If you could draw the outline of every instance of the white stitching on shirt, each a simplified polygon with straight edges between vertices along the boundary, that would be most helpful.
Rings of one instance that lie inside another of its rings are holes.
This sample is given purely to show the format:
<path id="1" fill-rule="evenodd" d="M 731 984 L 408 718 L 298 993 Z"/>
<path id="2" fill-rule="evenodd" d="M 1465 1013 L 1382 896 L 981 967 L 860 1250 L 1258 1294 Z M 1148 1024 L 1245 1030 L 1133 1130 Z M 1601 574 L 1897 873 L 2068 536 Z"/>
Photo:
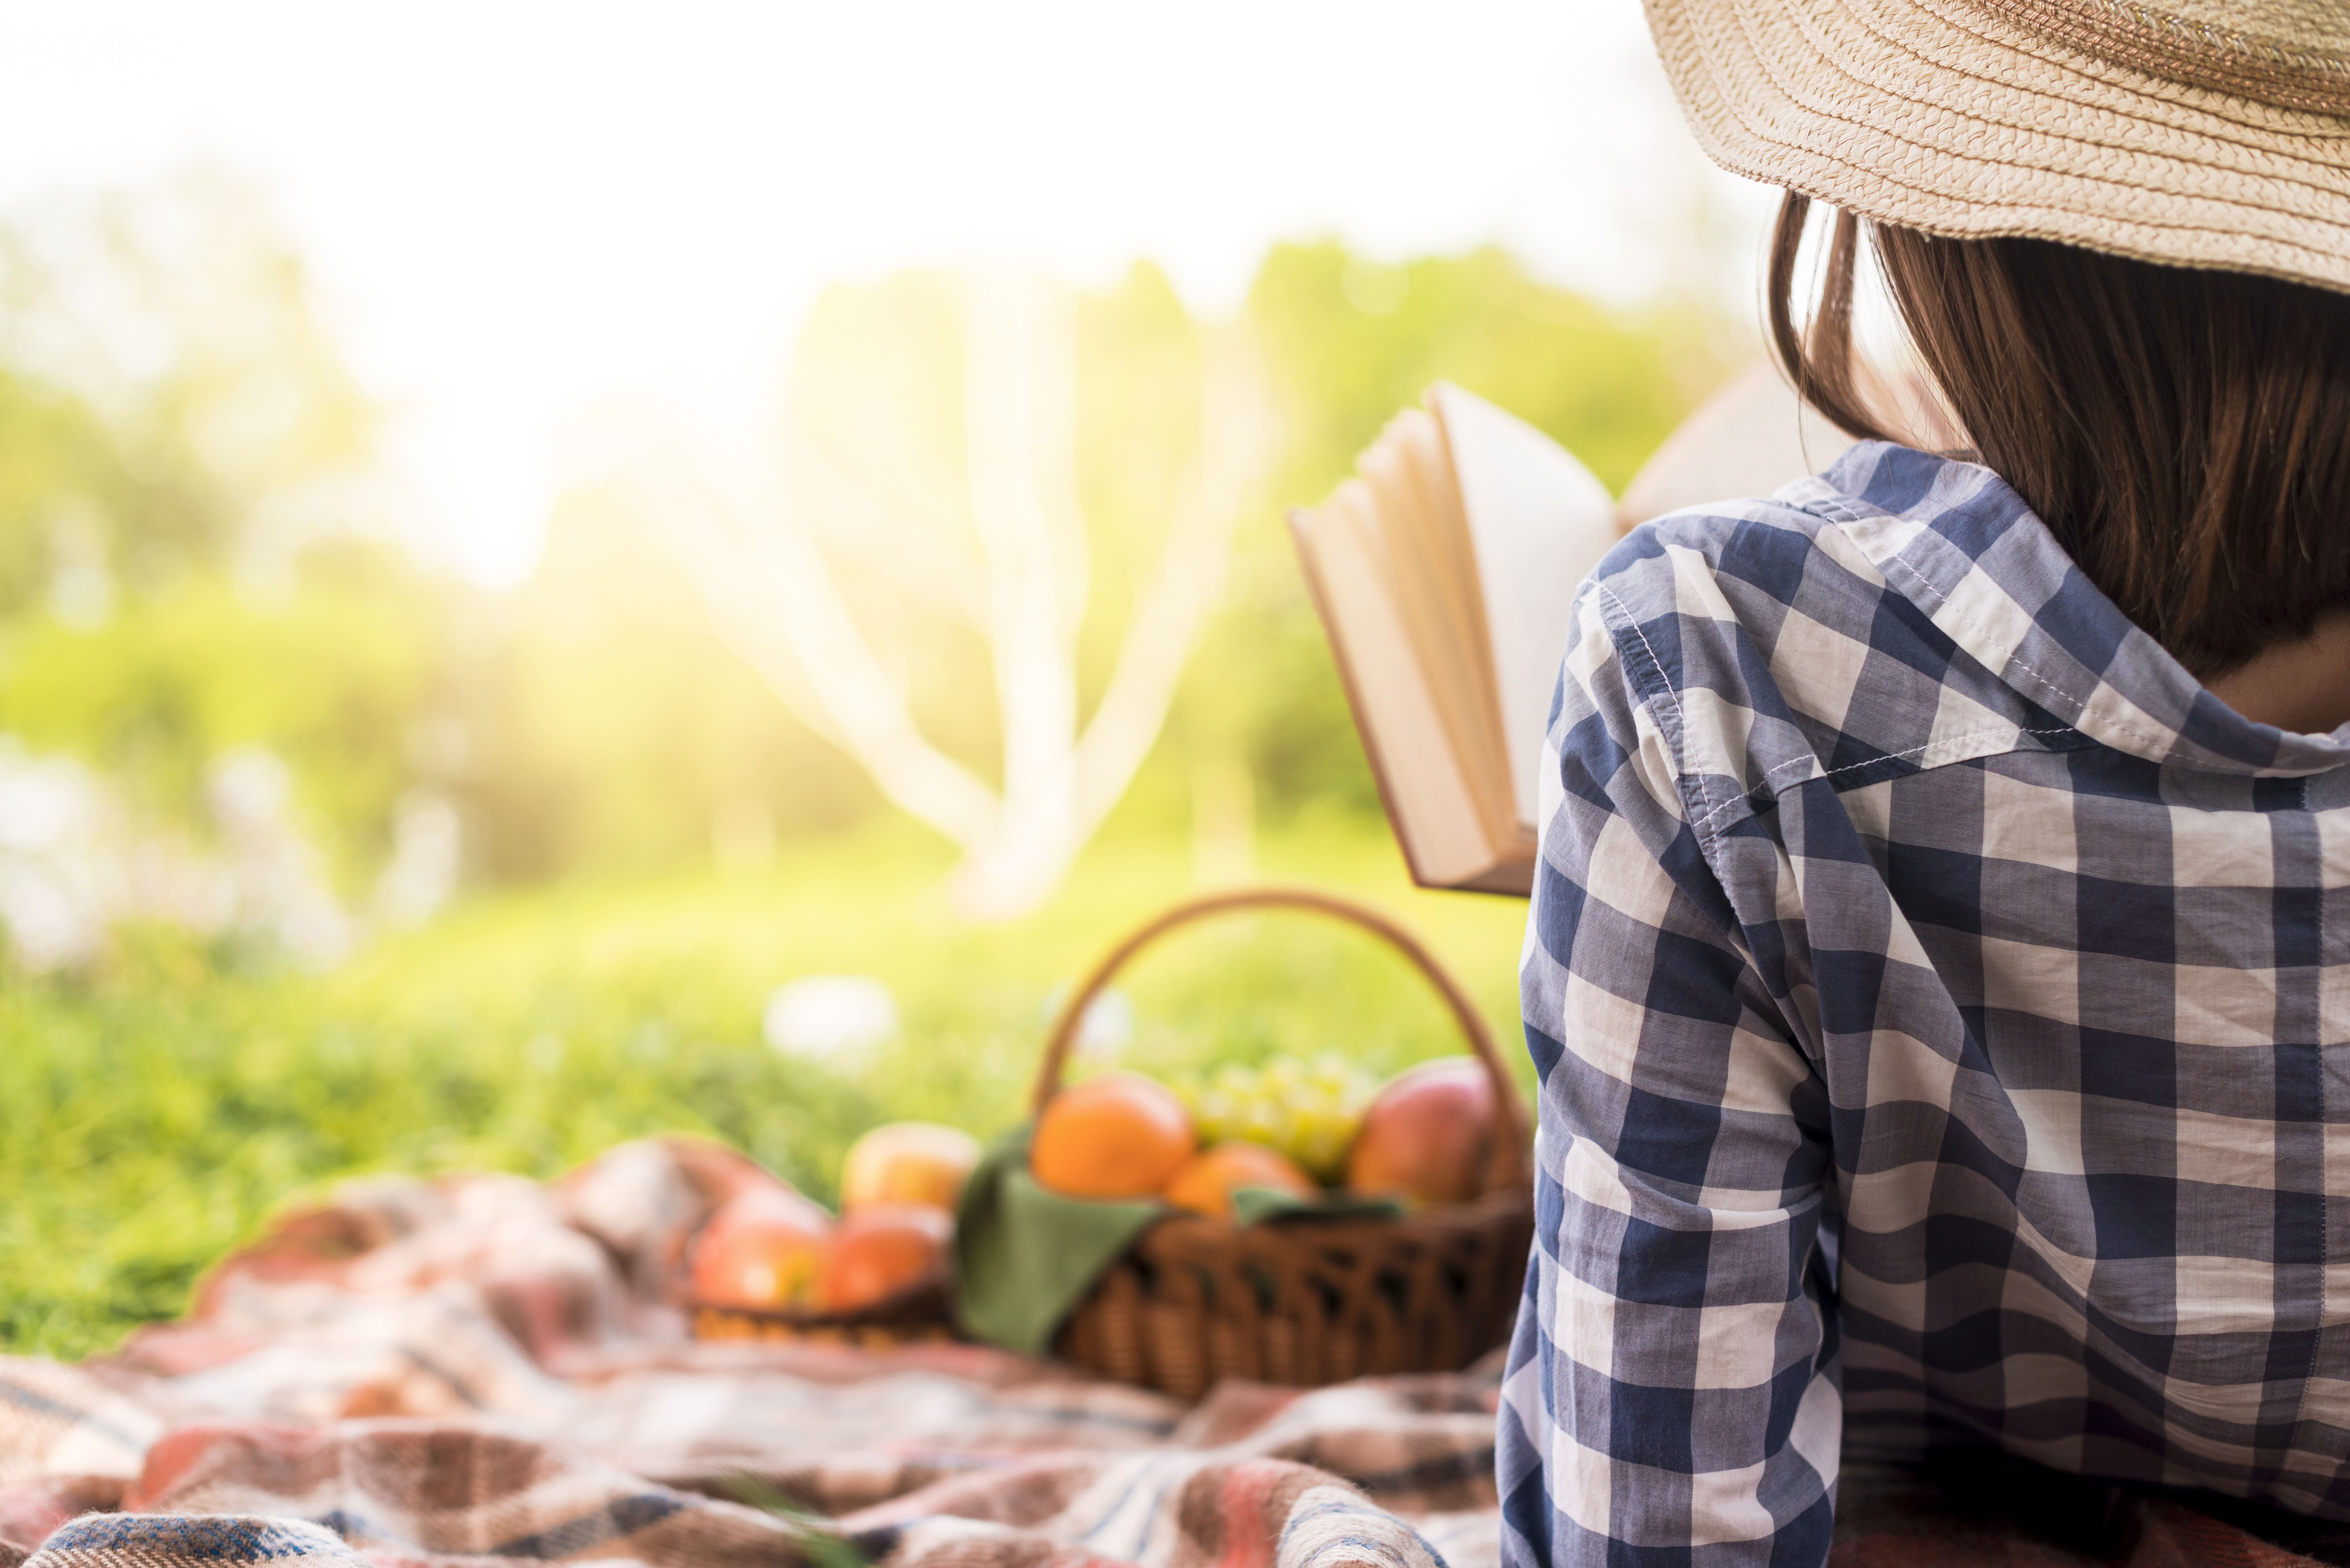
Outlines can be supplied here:
<path id="1" fill-rule="evenodd" d="M 1820 771 L 1814 777 L 1824 779 L 1939 749 L 1958 746 L 1974 740 L 1998 735 L 2042 735 L 2077 732 L 2072 725 L 2027 729 L 2004 724 L 1950 737 L 1835 768 Z M 1816 767 L 1817 757 L 1808 755 L 1792 758 L 1763 772 L 1754 788 L 1767 789 L 1775 774 L 1809 764 Z M 1701 828 L 1731 806 L 1752 798 L 1750 790 L 1714 808 L 1700 824 L 1692 825 Z"/>
<path id="2" fill-rule="evenodd" d="M 1885 566 L 1898 566 L 1937 600 L 1938 613 L 1948 613 L 1950 618 L 1996 643 L 2000 635 L 1980 622 L 1951 607 L 1950 597 L 1898 552 L 1884 558 Z M 2089 703 L 2023 661 L 2020 655 L 2011 652 L 2007 661 L 2031 677 L 2049 693 L 2064 700 L 2074 709 L 2077 718 L 2087 713 Z M 2177 746 L 2178 737 L 2175 735 L 2168 741 L 2141 733 L 2117 722 L 2101 717 L 2097 722 L 2145 745 L 2161 748 L 2167 754 Z M 2098 685 L 2106 684 L 2100 677 Z"/>
<path id="3" fill-rule="evenodd" d="M 1692 770 L 1689 752 L 1690 725 L 1671 679 L 1631 610 L 1606 582 L 1593 582 L 1593 590 L 1606 597 L 1638 639 L 1660 680 L 1661 691 L 1671 708 L 1678 736 L 1676 742 L 1682 775 L 1695 778 L 1707 810 L 1689 826 L 1702 837 L 1706 829 L 1730 808 L 1748 800 L 1750 792 L 1742 792 L 1720 803 L 1713 802 L 1705 773 Z M 2010 726 L 2002 725 L 1935 742 L 1820 773 L 1816 776 L 1825 779 L 1887 761 L 1923 754 L 1935 749 L 1955 746 L 1987 736 L 2010 732 Z M 1756 787 L 1768 788 L 1773 776 L 1791 768 L 1817 764 L 1816 757 L 1793 758 L 1764 772 Z M 2018 736 L 2063 733 L 2075 727 L 2064 725 L 2053 728 L 2012 730 Z M 2066 695 L 2019 660 L 2017 664 L 2055 693 Z M 1930 592 L 1939 592 L 1906 563 L 1900 563 Z M 1989 630 L 1966 620 L 1969 626 L 1989 637 Z"/>
<path id="4" fill-rule="evenodd" d="M 1613 603 L 1639 641 L 1660 681 L 1663 692 L 1671 707 L 1675 725 L 1679 733 L 1676 740 L 1676 748 L 1681 753 L 1678 763 L 1684 775 L 1688 773 L 1687 740 L 1689 726 L 1672 681 L 1629 608 L 1606 583 L 1594 581 L 1593 587 Z M 1695 776 L 1703 800 L 1708 808 L 1704 820 L 1710 821 L 1716 812 L 1704 774 L 1699 772 Z"/>

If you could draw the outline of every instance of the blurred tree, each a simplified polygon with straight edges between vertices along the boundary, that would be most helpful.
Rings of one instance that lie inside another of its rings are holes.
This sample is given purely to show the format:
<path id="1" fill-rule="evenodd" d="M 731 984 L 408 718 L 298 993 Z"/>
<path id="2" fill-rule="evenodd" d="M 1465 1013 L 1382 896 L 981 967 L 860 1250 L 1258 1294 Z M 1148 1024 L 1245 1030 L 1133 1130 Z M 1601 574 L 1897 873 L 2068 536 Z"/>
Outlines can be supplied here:
<path id="1" fill-rule="evenodd" d="M 975 836 L 1013 828 L 990 779 L 1008 775 L 1010 713 L 1031 724 L 1024 797 L 1057 822 L 1060 855 L 1084 841 L 1072 788 L 1087 717 L 1105 711 L 1131 630 L 1182 524 L 1176 502 L 1200 485 L 1209 377 L 1232 347 L 1193 321 L 1159 273 L 1139 266 L 1115 290 L 1029 302 L 1026 333 L 974 334 L 966 282 L 912 273 L 824 296 L 796 341 L 779 435 L 784 478 L 728 472 L 712 454 L 626 418 L 585 442 L 601 464 L 559 507 L 538 578 L 501 608 L 470 666 L 471 801 L 491 868 L 508 877 L 756 847 L 860 821 L 880 799 L 860 769 Z M 1276 407 L 1275 477 L 1228 513 L 1236 554 L 1165 722 L 1118 808 L 1127 830 L 1227 840 L 1203 873 L 1243 874 L 1253 816 L 1336 810 L 1358 824 L 1378 812 L 1369 777 L 1273 500 L 1309 501 L 1327 492 L 1386 420 L 1438 378 L 1456 379 L 1527 415 L 1618 484 L 1729 364 L 1713 319 L 1689 306 L 1616 312 L 1537 282 L 1497 251 L 1384 268 L 1323 245 L 1282 247 L 1266 259 L 1243 323 L 1249 343 L 1221 369 Z M 1027 443 L 1031 461 L 989 467 L 979 442 Z M 1035 560 L 1022 565 L 1004 514 L 1024 508 Z"/>
<path id="2" fill-rule="evenodd" d="M 497 879 L 764 856 L 776 842 L 840 831 L 893 800 L 963 846 L 972 903 L 1000 912 L 1040 895 L 1118 800 L 1123 831 L 1196 831 L 1239 845 L 1217 874 L 1238 874 L 1258 814 L 1377 813 L 1368 776 L 1274 506 L 1325 494 L 1391 413 L 1445 376 L 1526 415 L 1617 485 L 1727 362 L 1712 319 L 1689 307 L 1615 312 L 1536 282 L 1498 251 L 1386 267 L 1325 244 L 1272 252 L 1238 321 L 1203 327 L 1148 265 L 1097 293 L 915 273 L 825 295 L 795 343 L 776 438 L 779 473 L 729 472 L 681 439 L 652 442 L 562 500 L 536 576 L 512 595 L 470 594 L 417 569 L 377 533 L 373 413 L 331 340 L 299 260 L 250 189 L 202 171 L 139 190 L 48 201 L 0 216 L 0 727 L 107 768 L 144 805 L 201 821 L 204 771 L 225 748 L 265 745 L 294 766 L 298 803 L 349 890 L 371 875 L 420 790 L 458 804 L 469 865 Z"/>
<path id="3" fill-rule="evenodd" d="M 216 171 L 195 169 L 144 185 L 46 197 L 0 213 L 0 730 L 103 767 L 142 810 L 206 827 L 203 779 L 223 753 L 259 745 L 293 764 L 300 815 L 348 885 L 365 877 L 385 852 L 396 806 L 415 782 L 414 737 L 442 688 L 450 593 L 390 544 L 375 460 L 376 413 L 328 329 L 299 254 L 254 188 Z"/>
<path id="4" fill-rule="evenodd" d="M 218 575 L 199 575 L 126 601 L 121 613 L 88 626 L 40 613 L 21 617 L 0 636 L 0 728 L 39 751 L 66 751 L 101 767 L 147 812 L 195 827 L 208 821 L 203 788 L 213 761 L 236 747 L 264 746 L 294 770 L 302 813 L 348 886 L 366 877 L 385 853 L 395 805 L 419 777 L 418 741 L 446 683 L 451 595 L 386 545 L 348 541 L 306 552 L 288 591 L 260 597 Z"/>
<path id="5" fill-rule="evenodd" d="M 276 575 L 307 540 L 371 516 L 375 413 L 319 317 L 312 286 L 296 251 L 254 188 L 218 171 L 197 169 L 145 186 L 45 198 L 0 217 L 0 614 L 49 593 L 68 619 L 102 617 L 117 587 L 139 592 L 208 566 Z"/>
<path id="6" fill-rule="evenodd" d="M 711 857 L 729 867 L 755 867 L 781 843 L 839 832 L 870 816 L 880 802 L 856 764 L 804 728 L 713 629 L 694 587 L 624 491 L 608 486 L 577 489 L 558 501 L 538 570 L 521 589 L 466 618 L 460 631 L 464 680 L 448 709 L 459 754 L 453 774 L 478 871 L 510 881 L 588 870 L 638 869 Z"/>
<path id="7" fill-rule="evenodd" d="M 1222 595 L 1230 537 L 1272 452 L 1263 389 L 1243 337 L 1194 327 L 1155 271 L 1139 268 L 1117 294 L 1088 304 L 1021 274 L 900 278 L 868 294 L 836 290 L 801 339 L 780 434 L 780 483 L 672 457 L 653 465 L 662 521 L 728 638 L 799 713 L 867 768 L 884 795 L 964 851 L 956 884 L 966 909 L 990 918 L 1024 912 L 1050 892 L 1122 794 L 1155 742 L 1198 629 Z M 912 662 L 943 657 L 964 689 L 983 653 L 990 702 L 952 701 L 949 712 L 993 712 L 996 784 L 926 728 Z"/>
<path id="8" fill-rule="evenodd" d="M 102 551 L 108 516 L 119 514 L 130 483 L 113 434 L 88 402 L 14 370 L 0 370 L 0 614 L 40 602 L 55 580 L 60 605 L 78 618 L 93 619 L 111 603 L 112 573 L 105 568 Z"/>

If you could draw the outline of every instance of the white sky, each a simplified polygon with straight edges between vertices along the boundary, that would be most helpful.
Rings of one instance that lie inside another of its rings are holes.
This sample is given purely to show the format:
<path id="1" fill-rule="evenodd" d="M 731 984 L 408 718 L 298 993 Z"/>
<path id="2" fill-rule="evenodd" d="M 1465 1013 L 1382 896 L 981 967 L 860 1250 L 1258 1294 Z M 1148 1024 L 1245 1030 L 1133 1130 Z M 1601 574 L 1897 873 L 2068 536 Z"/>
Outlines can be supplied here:
<path id="1" fill-rule="evenodd" d="M 827 280 L 973 259 L 1035 261 L 1079 283 L 1114 275 L 1137 255 L 1166 265 L 1196 309 L 1229 308 L 1271 242 L 1330 234 L 1386 258 L 1506 243 L 1543 274 L 1622 297 L 1686 277 L 1743 289 L 1762 203 L 1702 165 L 1665 97 L 1635 0 L 1188 0 L 1187 4 L 780 0 L 775 4 L 276 3 L 0 0 L 0 203 L 53 189 L 139 181 L 201 159 L 258 180 L 312 261 L 364 376 L 400 410 L 396 452 L 432 546 L 484 582 L 512 581 L 529 569 L 552 492 L 556 433 L 572 410 L 613 397 L 661 399 L 704 419 L 747 423 L 768 402 L 800 312 Z M 1687 212 L 1709 200 L 1728 215 L 1734 254 L 1690 261 L 1670 244 Z"/>

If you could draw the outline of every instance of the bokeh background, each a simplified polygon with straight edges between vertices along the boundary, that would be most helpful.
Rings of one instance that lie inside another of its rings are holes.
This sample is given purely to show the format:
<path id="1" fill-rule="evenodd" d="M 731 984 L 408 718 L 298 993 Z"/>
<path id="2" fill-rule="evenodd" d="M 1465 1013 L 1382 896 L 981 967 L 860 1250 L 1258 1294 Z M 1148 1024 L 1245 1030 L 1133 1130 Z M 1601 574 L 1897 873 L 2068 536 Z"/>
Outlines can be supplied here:
<path id="1" fill-rule="evenodd" d="M 1766 199 L 1705 169 L 1666 97 L 1631 0 L 1102 5 L 8 5 L 0 68 L 0 1348 L 79 1355 L 183 1306 L 196 1273 L 280 1204 L 354 1172 L 478 1166 L 548 1175 L 619 1138 L 675 1127 L 725 1137 L 821 1197 L 858 1131 L 907 1115 L 995 1133 L 1014 1121 L 1056 992 L 1123 927 L 1196 888 L 1276 878 L 1352 889 L 1424 929 L 1511 1042 L 1522 903 L 1409 889 L 1279 518 L 1328 491 L 1391 413 L 1446 377 L 1522 413 L 1619 487 L 1684 411 L 1756 351 L 1752 280 Z M 1087 1024 L 1092 1054 L 1163 1067 L 1336 1051 L 1382 1071 L 1458 1044 L 1417 981 L 1345 932 L 1276 919 L 1206 929 L 1146 962 Z"/>

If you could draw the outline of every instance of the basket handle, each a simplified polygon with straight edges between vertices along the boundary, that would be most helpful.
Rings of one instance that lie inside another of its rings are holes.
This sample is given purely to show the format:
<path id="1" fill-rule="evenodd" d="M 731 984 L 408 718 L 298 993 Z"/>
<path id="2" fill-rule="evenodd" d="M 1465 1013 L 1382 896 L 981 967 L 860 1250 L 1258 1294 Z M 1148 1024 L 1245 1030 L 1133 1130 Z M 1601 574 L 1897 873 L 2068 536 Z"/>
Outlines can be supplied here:
<path id="1" fill-rule="evenodd" d="M 1311 889 L 1267 888 L 1208 894 L 1180 902 L 1132 932 L 1099 960 L 1062 1006 L 1051 1030 L 1032 1096 L 1032 1114 L 1040 1115 L 1059 1092 L 1069 1054 L 1090 1004 L 1139 951 L 1169 931 L 1210 917 L 1239 910 L 1266 909 L 1304 909 L 1333 917 L 1379 937 L 1413 963 L 1439 992 L 1491 1079 L 1502 1128 L 1488 1171 L 1487 1191 L 1521 1185 L 1528 1179 L 1526 1107 L 1502 1063 L 1485 1023 L 1452 976 L 1418 939 L 1385 915 L 1354 900 Z"/>

